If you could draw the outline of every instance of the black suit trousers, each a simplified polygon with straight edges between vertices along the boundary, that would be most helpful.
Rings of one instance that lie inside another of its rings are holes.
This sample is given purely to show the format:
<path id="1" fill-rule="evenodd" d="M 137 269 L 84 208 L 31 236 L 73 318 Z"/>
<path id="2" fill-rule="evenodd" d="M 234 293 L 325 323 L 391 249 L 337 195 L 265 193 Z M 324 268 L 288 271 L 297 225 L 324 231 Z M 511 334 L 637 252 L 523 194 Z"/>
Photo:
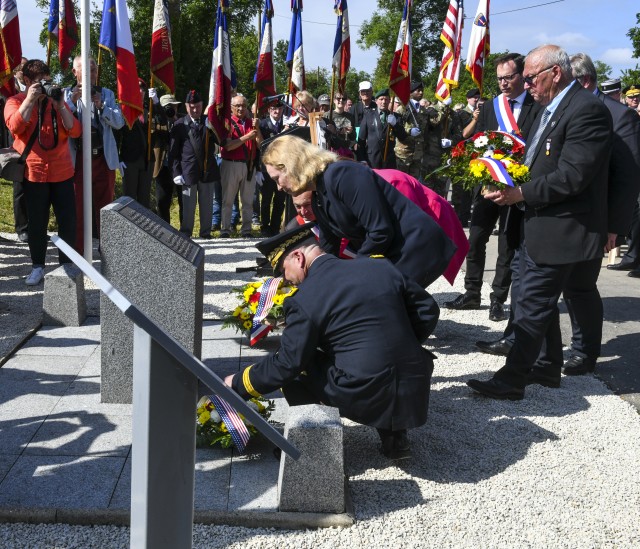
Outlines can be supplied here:
<path id="1" fill-rule="evenodd" d="M 559 375 L 563 362 L 562 344 L 557 304 L 561 294 L 568 285 L 568 281 L 580 270 L 588 267 L 589 261 L 562 265 L 537 265 L 527 253 L 526 242 L 520 248 L 520 283 L 513 325 L 515 340 L 504 366 L 496 372 L 495 377 L 515 387 L 524 388 L 530 371 L 537 360 Z M 540 355 L 544 343 L 546 345 L 544 353 Z"/>
<path id="2" fill-rule="evenodd" d="M 261 196 L 262 200 L 260 213 L 261 229 L 270 231 L 274 235 L 279 233 L 283 215 L 285 204 L 286 193 L 277 189 L 277 185 L 272 178 L 265 176 L 261 189 Z"/>
<path id="3" fill-rule="evenodd" d="M 492 287 L 491 300 L 503 303 L 507 300 L 511 279 L 511 263 L 515 250 L 509 246 L 507 236 L 504 232 L 504 226 L 508 208 L 499 206 L 478 194 L 474 202 L 474 206 L 471 217 L 471 223 L 469 235 L 469 251 L 466 259 L 465 290 L 472 295 L 480 296 L 486 259 L 486 246 L 497 221 L 499 220 L 498 255 Z"/>
<path id="4" fill-rule="evenodd" d="M 597 282 L 601 267 L 600 258 L 582 263 L 582 268 L 572 271 L 563 294 L 564 299 L 571 320 L 572 330 L 572 353 L 581 357 L 596 359 L 600 356 L 602 335 L 603 317 L 603 304 L 597 286 Z"/>

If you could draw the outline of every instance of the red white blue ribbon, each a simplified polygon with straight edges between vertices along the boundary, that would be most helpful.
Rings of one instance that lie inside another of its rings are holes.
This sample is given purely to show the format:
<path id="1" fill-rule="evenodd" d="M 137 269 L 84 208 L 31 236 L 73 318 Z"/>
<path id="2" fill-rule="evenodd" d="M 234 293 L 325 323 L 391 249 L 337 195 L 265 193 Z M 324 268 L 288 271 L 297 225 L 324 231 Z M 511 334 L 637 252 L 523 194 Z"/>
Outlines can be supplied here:
<path id="1" fill-rule="evenodd" d="M 493 180 L 504 184 L 508 186 L 515 187 L 512 179 L 503 163 L 499 160 L 487 157 L 473 159 L 470 164 L 477 163 L 485 165 L 493 179 Z"/>
<path id="2" fill-rule="evenodd" d="M 523 146 L 523 147 L 526 146 L 526 141 L 521 137 L 517 135 L 502 131 L 495 131 L 494 133 L 502 135 Z"/>
<path id="3" fill-rule="evenodd" d="M 260 297 L 250 332 L 250 346 L 252 346 L 263 337 L 273 328 L 269 325 L 263 324 L 262 321 L 268 314 L 273 304 L 273 299 L 276 294 L 280 284 L 282 281 L 282 277 L 271 277 L 265 279 L 259 291 Z"/>
<path id="4" fill-rule="evenodd" d="M 216 395 L 211 395 L 209 398 L 223 421 L 239 453 L 242 454 L 250 438 L 250 434 L 244 422 L 234 408 L 233 408 L 223 399 Z"/>
<path id="5" fill-rule="evenodd" d="M 513 112 L 510 106 L 506 95 L 502 94 L 493 99 L 494 110 L 498 122 L 498 126 L 501 131 L 511 134 L 520 133 L 520 130 L 518 126 Z"/>

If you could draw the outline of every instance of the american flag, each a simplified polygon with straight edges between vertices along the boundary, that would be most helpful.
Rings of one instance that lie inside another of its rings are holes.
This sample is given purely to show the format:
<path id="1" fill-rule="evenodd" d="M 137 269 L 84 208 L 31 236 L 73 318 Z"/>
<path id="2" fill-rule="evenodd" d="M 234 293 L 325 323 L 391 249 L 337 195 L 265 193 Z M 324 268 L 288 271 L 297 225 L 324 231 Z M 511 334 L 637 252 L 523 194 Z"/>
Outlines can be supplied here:
<path id="1" fill-rule="evenodd" d="M 451 0 L 449 6 L 447 14 L 440 37 L 445 46 L 442 59 L 441 67 L 435 93 L 437 99 L 444 101 L 450 98 L 450 91 L 451 87 L 457 87 L 459 78 L 461 45 L 461 39 L 463 24 L 463 0 Z"/>
<path id="2" fill-rule="evenodd" d="M 260 289 L 260 297 L 257 309 L 253 319 L 253 322 L 250 333 L 250 346 L 254 345 L 255 343 L 268 334 L 272 327 L 261 322 L 268 314 L 279 286 L 282 281 L 282 277 L 271 277 L 265 279 Z"/>
<path id="3" fill-rule="evenodd" d="M 216 395 L 210 395 L 210 399 L 219 415 L 226 426 L 239 453 L 242 454 L 250 438 L 250 434 L 245 424 L 236 411 L 223 399 Z"/>

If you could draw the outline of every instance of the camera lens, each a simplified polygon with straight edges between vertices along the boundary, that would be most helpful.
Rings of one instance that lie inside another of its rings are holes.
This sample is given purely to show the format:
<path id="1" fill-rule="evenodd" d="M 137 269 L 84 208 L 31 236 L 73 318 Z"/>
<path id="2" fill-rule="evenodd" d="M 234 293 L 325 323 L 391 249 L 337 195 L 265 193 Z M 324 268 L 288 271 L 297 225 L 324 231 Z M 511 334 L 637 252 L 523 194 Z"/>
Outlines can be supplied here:
<path id="1" fill-rule="evenodd" d="M 168 117 L 172 117 L 175 116 L 176 112 L 174 108 L 172 107 L 165 107 L 165 112 Z"/>

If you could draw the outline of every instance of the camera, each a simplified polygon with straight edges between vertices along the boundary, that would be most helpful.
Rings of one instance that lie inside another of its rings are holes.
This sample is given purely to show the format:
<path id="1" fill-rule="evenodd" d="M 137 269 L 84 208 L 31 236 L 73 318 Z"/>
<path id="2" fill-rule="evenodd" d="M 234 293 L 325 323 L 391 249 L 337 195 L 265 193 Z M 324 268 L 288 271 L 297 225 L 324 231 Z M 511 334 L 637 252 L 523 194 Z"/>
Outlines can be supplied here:
<path id="1" fill-rule="evenodd" d="M 167 106 L 163 108 L 167 117 L 172 118 L 176 115 L 176 109 L 171 106 Z"/>
<path id="2" fill-rule="evenodd" d="M 40 85 L 45 95 L 56 101 L 60 100 L 62 98 L 63 90 L 58 86 L 47 80 L 40 80 Z"/>

